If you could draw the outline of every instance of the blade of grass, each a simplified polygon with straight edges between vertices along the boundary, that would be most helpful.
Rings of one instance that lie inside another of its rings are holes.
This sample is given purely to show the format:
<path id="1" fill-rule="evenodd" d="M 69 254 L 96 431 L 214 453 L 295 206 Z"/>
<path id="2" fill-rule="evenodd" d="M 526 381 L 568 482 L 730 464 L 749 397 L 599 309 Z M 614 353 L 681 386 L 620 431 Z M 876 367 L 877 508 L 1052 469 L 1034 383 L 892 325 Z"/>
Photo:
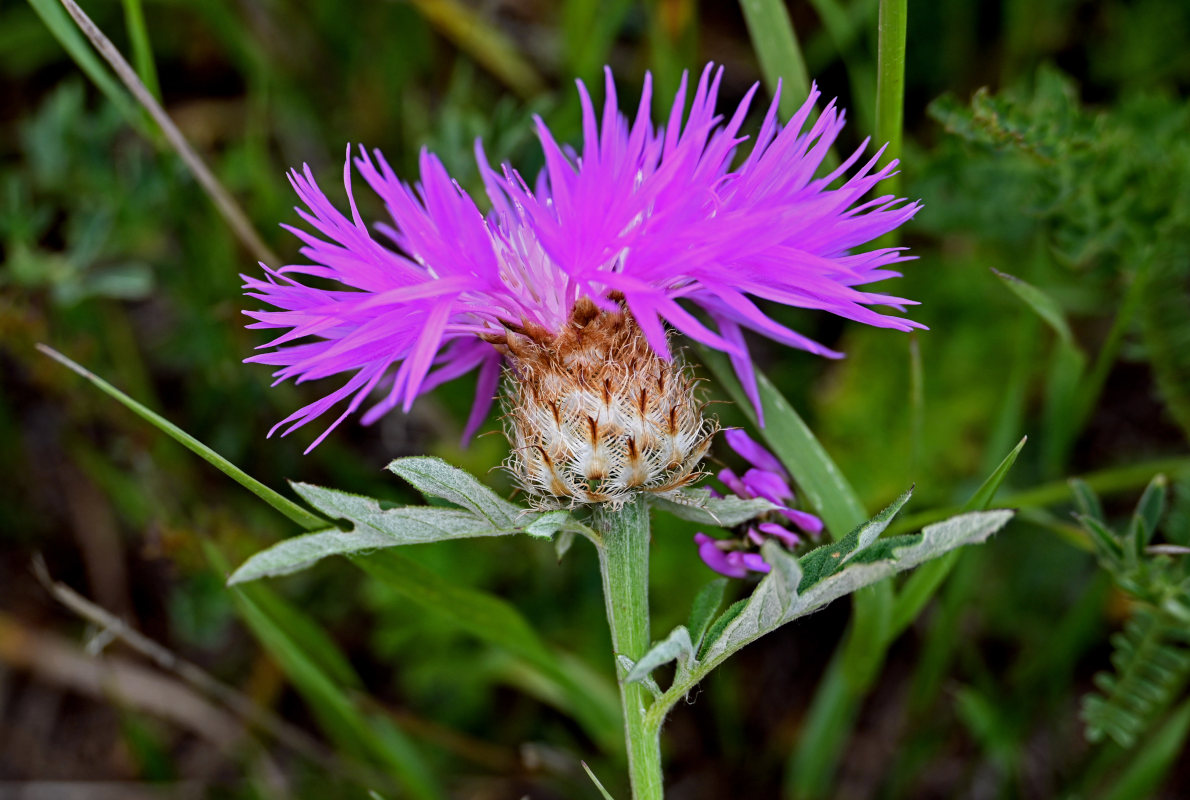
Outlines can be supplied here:
<path id="1" fill-rule="evenodd" d="M 783 87 L 780 108 L 783 118 L 788 119 L 795 113 L 809 92 L 810 80 L 802 53 L 786 5 L 780 0 L 740 0 L 740 7 L 743 13 L 750 39 L 759 62 L 766 87 L 770 94 L 774 93 L 779 81 Z"/>
<path id="2" fill-rule="evenodd" d="M 1088 487 L 1099 494 L 1110 494 L 1134 490 L 1147 485 L 1155 475 L 1162 472 L 1172 475 L 1190 474 L 1190 457 L 1179 457 L 1162 459 L 1103 470 L 1076 477 L 1085 482 Z M 1026 490 L 1007 494 L 1000 500 L 1005 506 L 1021 509 L 1040 508 L 1070 501 L 1071 491 L 1068 483 L 1069 477 Z M 886 535 L 895 535 L 917 529 L 962 512 L 960 505 L 923 511 L 900 518 L 891 524 Z"/>
<path id="3" fill-rule="evenodd" d="M 248 475 L 229 461 L 180 428 L 136 401 L 109 383 L 49 346 L 40 343 L 35 346 L 41 352 L 87 380 L 99 389 L 115 399 L 131 411 L 180 443 L 227 475 L 285 516 L 306 530 L 324 529 L 333 525 Z"/>
<path id="4" fill-rule="evenodd" d="M 317 665 L 306 652 L 281 629 L 257 603 L 241 588 L 231 588 L 237 611 L 262 645 L 276 660 L 288 678 L 310 706 L 321 726 L 339 747 L 356 756 L 380 764 L 414 797 L 424 800 L 437 800 L 446 796 L 436 785 L 423 759 L 400 748 L 390 747 L 383 737 L 376 735 L 368 719 Z"/>
<path id="5" fill-rule="evenodd" d="M 41 19 L 52 34 L 86 75 L 119 111 L 126 121 L 141 132 L 148 133 L 144 120 L 135 104 L 125 91 L 111 75 L 96 56 L 57 0 L 28 0 L 30 6 Z"/>
<path id="6" fill-rule="evenodd" d="M 520 48 L 490 22 L 481 18 L 476 12 L 456 0 L 410 0 L 410 4 L 434 27 L 462 51 L 525 100 L 534 99 L 546 90 L 545 82 L 530 62 L 522 56 Z"/>
<path id="7" fill-rule="evenodd" d="M 883 158 L 884 163 L 899 157 L 902 151 L 902 138 L 905 78 L 905 57 L 907 30 L 907 0 L 880 0 L 878 15 L 877 83 L 876 96 L 876 123 L 875 138 L 878 145 L 888 143 Z M 891 194 L 899 194 L 901 181 L 899 173 L 885 180 L 882 186 L 883 192 Z"/>
<path id="8" fill-rule="evenodd" d="M 270 264 L 279 263 L 277 258 L 258 235 L 247 216 L 235 200 L 216 178 L 114 45 L 73 0 L 59 0 L 82 32 L 160 128 L 163 134 L 209 197 L 244 246 L 260 261 Z"/>
<path id="9" fill-rule="evenodd" d="M 122 0 L 123 4 L 127 31 L 132 48 L 136 71 L 149 92 L 157 99 L 161 100 L 161 93 L 152 51 L 142 7 L 141 0 Z"/>
<path id="10" fill-rule="evenodd" d="M 291 607 L 262 583 L 250 586 L 230 588 L 232 599 L 239 616 L 304 699 L 328 737 L 335 742 L 338 751 L 365 764 L 375 764 L 418 800 L 439 800 L 445 796 L 420 758 L 404 740 L 394 743 L 382 734 L 372 719 L 347 695 L 325 668 L 329 663 L 338 677 L 345 677 L 348 686 L 362 686 L 362 682 L 332 639 L 313 621 Z M 228 562 L 212 542 L 204 541 L 200 544 L 210 565 L 222 576 L 229 574 Z"/>

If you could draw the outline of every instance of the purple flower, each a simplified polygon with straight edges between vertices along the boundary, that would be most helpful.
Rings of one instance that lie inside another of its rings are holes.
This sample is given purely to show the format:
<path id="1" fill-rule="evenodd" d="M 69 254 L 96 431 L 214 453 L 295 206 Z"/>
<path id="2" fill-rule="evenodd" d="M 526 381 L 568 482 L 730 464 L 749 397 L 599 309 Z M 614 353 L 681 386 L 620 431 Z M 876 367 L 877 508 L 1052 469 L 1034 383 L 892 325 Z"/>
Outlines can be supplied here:
<path id="1" fill-rule="evenodd" d="M 754 465 L 740 477 L 727 467 L 718 473 L 719 480 L 735 494 L 746 499 L 763 498 L 777 506 L 776 512 L 816 539 L 823 529 L 823 522 L 815 515 L 789 507 L 796 497 L 788 485 L 789 476 L 779 460 L 740 429 L 730 429 L 725 434 L 729 444 L 736 452 Z M 749 572 L 767 573 L 771 568 L 759 553 L 745 550 L 750 546 L 759 548 L 768 536 L 774 538 L 791 550 L 803 542 L 798 534 L 768 518 L 746 529 L 736 538 L 717 540 L 699 531 L 694 538 L 701 558 L 711 569 L 730 577 L 743 577 Z"/>
<path id="2" fill-rule="evenodd" d="M 435 155 L 422 151 L 418 184 L 402 183 L 378 151 L 349 154 L 343 171 L 350 213 L 346 216 L 321 192 L 308 166 L 289 175 L 307 228 L 289 228 L 302 242 L 302 262 L 274 269 L 264 265 L 263 279 L 244 276 L 246 294 L 273 308 L 246 312 L 255 327 L 280 331 L 251 361 L 273 365 L 278 382 L 350 375 L 340 387 L 277 424 L 287 434 L 346 400 L 348 406 L 311 448 L 378 389 L 377 401 L 362 416 L 367 425 L 398 405 L 407 412 L 418 395 L 473 369 L 481 372 L 468 435 L 487 417 L 504 358 L 488 338 L 530 326 L 559 333 L 582 297 L 606 311 L 618 310 L 620 297 L 658 355 L 669 360 L 666 326 L 729 355 L 751 401 L 759 407 L 755 378 L 744 341 L 744 329 L 828 358 L 841 355 L 773 321 L 755 300 L 825 311 L 870 325 L 909 331 L 921 324 L 872 310 L 872 305 L 901 309 L 911 301 L 856 288 L 898 275 L 887 267 L 910 258 L 899 247 L 854 251 L 913 217 L 920 205 L 887 195 L 860 202 L 897 164 L 877 168 L 879 151 L 857 168 L 864 146 L 828 175 L 814 176 L 845 122 L 832 100 L 807 132 L 803 130 L 821 94 L 815 88 L 786 127 L 778 123 L 775 96 L 745 158 L 735 158 L 747 138 L 739 131 L 758 87 L 754 86 L 728 119 L 714 112 L 723 70 L 706 65 L 694 90 L 690 113 L 683 115 L 688 87 L 684 77 L 666 125 L 655 127 L 650 119 L 651 83 L 647 74 L 635 117 L 620 114 L 610 70 L 601 116 L 581 82 L 583 143 L 576 152 L 560 146 L 540 119 L 536 121 L 546 166 L 532 186 L 508 164 L 493 170 L 477 142 L 476 155 L 491 209 L 487 214 L 453 181 Z M 365 225 L 352 195 L 352 165 L 386 204 L 391 221 Z M 691 305 L 705 313 L 709 326 L 690 312 Z"/>

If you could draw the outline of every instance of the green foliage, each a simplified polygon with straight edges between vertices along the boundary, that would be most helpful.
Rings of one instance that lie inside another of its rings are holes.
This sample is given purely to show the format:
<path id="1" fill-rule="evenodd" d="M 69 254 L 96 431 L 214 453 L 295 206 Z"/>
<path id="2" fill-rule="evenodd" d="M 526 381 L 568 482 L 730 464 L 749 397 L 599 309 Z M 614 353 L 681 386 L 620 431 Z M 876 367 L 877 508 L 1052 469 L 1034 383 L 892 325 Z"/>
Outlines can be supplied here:
<path id="1" fill-rule="evenodd" d="M 840 609 L 801 619 L 794 658 L 778 638 L 730 663 L 677 724 L 706 733 L 671 740 L 672 781 L 775 797 L 791 745 L 800 755 L 785 779 L 811 797 L 882 792 L 888 798 L 946 795 L 1174 797 L 1190 712 L 1185 699 L 1146 721 L 1128 751 L 1107 740 L 1084 759 L 1071 697 L 1102 662 L 1101 643 L 1120 613 L 1103 572 L 1086 569 L 1094 537 L 1144 587 L 1141 565 L 1184 557 L 1150 548 L 1190 544 L 1189 505 L 1175 501 L 1156 537 L 1141 549 L 1091 508 L 1084 535 L 1065 519 L 1065 476 L 1082 473 L 1106 501 L 1186 462 L 1162 415 L 1190 429 L 1186 203 L 1190 6 L 1177 0 L 946 3 L 908 18 L 905 190 L 926 206 L 905 232 L 918 260 L 888 290 L 923 302 L 910 313 L 930 326 L 910 351 L 902 337 L 792 311 L 781 321 L 848 354 L 832 363 L 752 341 L 754 354 L 797 419 L 769 417 L 772 439 L 837 538 L 915 481 L 917 506 L 885 532 L 893 537 L 954 514 L 1025 432 L 1032 441 L 1003 485 L 1004 502 L 1021 508 L 1022 535 L 924 564 L 879 603 L 857 595 L 858 636 L 830 660 Z M 370 429 L 346 425 L 306 458 L 298 438 L 264 440 L 269 425 L 320 392 L 320 387 L 268 387 L 267 373 L 239 365 L 262 339 L 241 329 L 236 274 L 252 265 L 54 0 L 0 6 L 0 69 L 8 136 L 0 138 L 0 441 L 6 575 L 19 602 L 30 547 L 42 548 L 64 575 L 92 575 L 94 564 L 126 564 L 139 621 L 227 681 L 258 674 L 222 582 L 192 551 L 202 536 L 238 560 L 300 529 L 344 533 L 280 494 L 271 508 L 36 353 L 33 343 L 48 341 L 202 441 L 266 487 L 291 478 L 392 499 L 392 508 L 417 501 L 382 470 L 395 455 L 434 452 L 480 476 L 505 454 L 499 436 L 456 446 L 473 384 L 464 378 Z M 530 116 L 540 112 L 564 142 L 575 143 L 579 120 L 570 77 L 600 82 L 602 65 L 614 65 L 626 105 L 645 68 L 658 75 L 658 111 L 682 68 L 698 68 L 709 53 L 726 63 L 725 101 L 754 80 L 792 72 L 749 44 L 752 33 L 735 5 L 573 0 L 558 4 L 382 3 L 343 9 L 324 0 L 302 4 L 145 4 L 142 26 L 132 0 L 86 8 L 146 77 L 156 64 L 170 113 L 287 262 L 297 247 L 275 224 L 295 221 L 282 171 L 307 161 L 336 202 L 345 141 L 381 146 L 401 177 L 414 180 L 419 148 L 432 148 L 466 188 L 476 189 L 472 141 L 531 176 L 540 164 Z M 622 770 L 612 754 L 618 733 L 591 549 L 578 546 L 561 562 L 550 548 L 523 537 L 499 537 L 361 554 L 273 585 L 243 585 L 284 599 L 284 608 L 255 596 L 258 607 L 365 716 L 364 732 L 407 751 L 372 711 L 381 704 L 435 720 L 439 730 L 414 742 L 427 771 L 492 795 L 597 796 L 576 765 L 585 756 L 606 780 Z M 790 9 L 809 74 L 849 111 L 841 152 L 875 130 L 877 0 L 817 0 Z M 708 575 L 688 540 L 694 529 L 731 518 L 693 505 L 654 515 L 653 593 L 658 631 L 685 623 L 699 657 L 749 605 L 737 581 L 699 592 Z M 309 680 L 297 692 L 261 690 L 261 703 L 326 737 L 342 762 L 390 772 L 379 795 L 403 797 L 384 756 L 321 724 L 336 717 Z M 191 777 L 167 725 L 125 736 L 146 777 Z M 1050 299 L 1086 364 L 991 275 L 989 266 L 1018 277 Z M 343 796 L 362 783 L 279 758 L 294 797 Z M 541 740 L 552 744 L 531 773 L 508 751 Z M 116 529 L 115 550 L 87 556 L 91 525 Z M 33 612 L 23 623 L 75 636 L 69 621 Z M 758 2 L 780 23 L 757 31 L 787 50 L 792 27 Z M 710 409 L 741 425 L 748 410 L 738 396 Z M 953 135 L 923 119 L 923 103 L 947 91 L 933 111 Z M 234 797 L 272 795 L 238 783 L 216 790 Z M 530 522 L 543 535 L 564 523 L 565 514 Z M 364 216 L 384 213 L 376 199 L 358 191 Z M 515 631 L 528 630 L 543 644 L 534 657 Z M 553 535 L 560 552 L 578 535 L 565 526 Z M 75 737 L 54 741 L 65 763 Z M 1154 374 L 1165 409 L 1149 402 Z M 276 640 L 259 645 L 279 665 Z M 1071 77 L 1036 64 L 1057 60 Z M 1003 89 L 969 96 L 983 82 Z"/>
<path id="2" fill-rule="evenodd" d="M 982 512 L 961 516 L 927 527 L 921 533 L 883 539 L 878 538 L 911 495 L 907 491 L 892 505 L 836 543 L 821 546 L 797 560 L 774 542 L 767 542 L 762 550 L 771 570 L 747 599 L 734 604 L 708 628 L 704 636 L 680 625 L 642 656 L 627 675 L 626 681 L 644 680 L 652 671 L 669 662 L 676 662 L 677 672 L 666 698 L 683 696 L 713 668 L 746 645 L 777 628 L 814 611 L 832 601 L 903 570 L 907 570 L 965 544 L 981 542 L 1004 525 L 1012 515 L 1010 511 Z M 705 619 L 708 602 L 700 597 L 691 619 Z"/>
<path id="3" fill-rule="evenodd" d="M 1094 742 L 1110 737 L 1123 748 L 1132 747 L 1178 701 L 1190 679 L 1190 570 L 1185 559 L 1190 550 L 1179 544 L 1152 545 L 1165 509 L 1168 481 L 1159 474 L 1144 491 L 1125 533 L 1118 534 L 1106 526 L 1098 499 L 1083 482 L 1071 482 L 1082 513 L 1079 519 L 1093 540 L 1101 564 L 1120 588 L 1131 596 L 1135 604 L 1122 632 L 1112 636 L 1112 673 L 1101 673 L 1094 679 L 1099 691 L 1084 698 L 1082 713 L 1088 739 Z M 1176 528 L 1166 535 L 1171 542 L 1186 541 L 1185 519 L 1173 519 Z"/>
<path id="4" fill-rule="evenodd" d="M 999 196 L 1002 202 L 1010 191 L 1041 225 L 1043 238 L 1051 255 L 1097 292 L 1112 292 L 1111 286 L 1137 284 L 1142 288 L 1136 309 L 1122 306 L 1120 312 L 1137 313 L 1147 357 L 1151 360 L 1169 412 L 1190 437 L 1190 326 L 1190 199 L 1184 189 L 1190 179 L 1190 144 L 1183 132 L 1190 126 L 1190 106 L 1161 93 L 1133 93 L 1110 111 L 1093 111 L 1080 104 L 1075 82 L 1053 68 L 1041 68 L 1030 86 L 1012 88 L 998 95 L 980 89 L 967 107 L 949 95 L 931 105 L 931 114 L 951 132 L 985 153 L 964 167 L 968 179 L 976 180 L 973 196 Z M 1073 341 L 1060 308 L 1052 299 L 1036 305 L 1042 294 L 1032 291 L 1033 305 L 1056 328 L 1067 347 Z M 1090 398 L 1083 392 L 1081 409 L 1068 403 L 1053 418 L 1072 412 L 1081 423 L 1102 386 L 1091 384 Z M 989 215 L 972 206 L 949 210 L 968 225 Z M 1015 292 L 1030 291 L 1026 283 L 1008 283 Z M 993 158 L 997 167 L 995 176 L 982 168 Z M 986 186 L 991 179 L 1012 188 Z"/>

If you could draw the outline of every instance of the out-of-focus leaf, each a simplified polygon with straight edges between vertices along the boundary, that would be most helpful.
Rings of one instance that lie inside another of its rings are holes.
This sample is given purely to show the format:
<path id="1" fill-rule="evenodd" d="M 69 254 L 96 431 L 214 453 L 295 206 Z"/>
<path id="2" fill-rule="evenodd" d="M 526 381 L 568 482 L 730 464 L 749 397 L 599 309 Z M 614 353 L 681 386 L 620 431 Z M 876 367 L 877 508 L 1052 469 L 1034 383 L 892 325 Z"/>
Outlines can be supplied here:
<path id="1" fill-rule="evenodd" d="M 1064 343 L 1073 344 L 1074 339 L 1062 309 L 1049 295 L 1036 287 L 1013 275 L 993 269 L 992 271 L 1008 288 L 1014 294 L 1045 321 L 1055 332 Z"/>
<path id="2" fill-rule="evenodd" d="M 1136 798 L 1156 796 L 1161 785 L 1184 752 L 1190 729 L 1190 700 L 1186 700 L 1177 708 L 1147 741 L 1147 745 L 1138 751 L 1135 758 L 1123 769 L 1119 777 L 1102 796 L 1100 800 L 1132 800 Z"/>
<path id="3" fill-rule="evenodd" d="M 46 26 L 80 68 L 103 93 L 127 121 L 143 133 L 148 129 L 143 116 L 132 99 L 102 63 L 73 22 L 58 0 L 28 0 L 29 4 L 43 21 Z"/>
<path id="4" fill-rule="evenodd" d="M 426 800 L 436 800 L 445 796 L 427 769 L 423 757 L 404 748 L 394 748 L 386 737 L 378 735 L 371 722 L 319 668 L 308 653 L 292 639 L 241 589 L 231 589 L 241 616 L 307 702 L 320 724 L 337 745 L 353 755 L 379 764 L 397 780 L 412 796 Z"/>
<path id="5" fill-rule="evenodd" d="M 739 0 L 752 44 L 769 92 L 774 93 L 779 81 L 782 86 L 781 111 L 786 120 L 794 114 L 810 90 L 810 80 L 797 38 L 785 3 L 780 0 Z"/>

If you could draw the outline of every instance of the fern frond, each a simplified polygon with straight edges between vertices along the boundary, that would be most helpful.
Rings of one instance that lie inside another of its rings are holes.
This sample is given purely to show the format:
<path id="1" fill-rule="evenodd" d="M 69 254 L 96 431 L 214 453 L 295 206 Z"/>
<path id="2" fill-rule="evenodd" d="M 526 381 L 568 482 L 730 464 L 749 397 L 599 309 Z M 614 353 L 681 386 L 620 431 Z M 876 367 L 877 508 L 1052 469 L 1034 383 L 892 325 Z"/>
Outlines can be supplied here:
<path id="1" fill-rule="evenodd" d="M 1088 739 L 1095 743 L 1107 736 L 1124 748 L 1131 747 L 1152 721 L 1166 710 L 1180 694 L 1190 676 L 1190 652 L 1184 627 L 1160 609 L 1139 606 L 1121 632 L 1112 637 L 1113 652 L 1111 660 L 1115 673 L 1098 673 L 1093 679 L 1099 691 L 1084 698 L 1082 713 Z"/>

